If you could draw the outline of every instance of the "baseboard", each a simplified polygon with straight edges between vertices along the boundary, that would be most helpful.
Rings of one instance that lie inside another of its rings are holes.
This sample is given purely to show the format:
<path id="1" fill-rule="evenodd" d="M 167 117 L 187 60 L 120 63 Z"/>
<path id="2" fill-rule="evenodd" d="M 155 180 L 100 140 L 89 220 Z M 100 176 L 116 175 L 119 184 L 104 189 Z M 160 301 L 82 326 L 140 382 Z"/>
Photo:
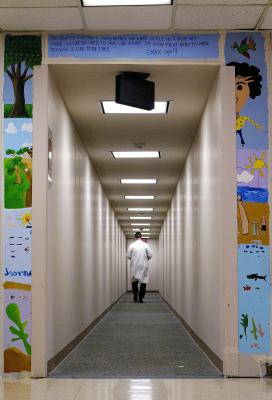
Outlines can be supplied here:
<path id="1" fill-rule="evenodd" d="M 186 322 L 172 307 L 166 300 L 162 297 L 164 301 L 167 305 L 184 327 L 186 330 L 192 337 L 197 344 L 206 355 L 219 371 L 222 375 L 223 373 L 223 362 L 206 344 L 193 330 Z"/>
<path id="2" fill-rule="evenodd" d="M 82 341 L 97 324 L 105 315 L 119 300 L 122 295 L 113 303 L 101 314 L 86 328 L 75 338 L 63 348 L 63 349 L 47 362 L 47 373 L 51 372 L 54 368 L 56 368 L 59 363 L 62 362 L 65 357 Z"/>

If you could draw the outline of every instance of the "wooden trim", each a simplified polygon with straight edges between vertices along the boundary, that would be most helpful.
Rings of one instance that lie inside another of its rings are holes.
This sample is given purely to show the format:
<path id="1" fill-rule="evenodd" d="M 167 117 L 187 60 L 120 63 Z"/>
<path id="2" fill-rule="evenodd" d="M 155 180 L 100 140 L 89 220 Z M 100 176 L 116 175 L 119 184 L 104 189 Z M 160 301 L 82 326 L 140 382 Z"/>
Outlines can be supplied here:
<path id="1" fill-rule="evenodd" d="M 192 329 L 185 321 L 171 306 L 165 299 L 161 296 L 164 301 L 177 318 L 181 323 L 188 333 L 189 333 L 200 348 L 219 371 L 222 375 L 223 373 L 223 362 L 206 344 Z"/>
<path id="2" fill-rule="evenodd" d="M 58 353 L 52 358 L 51 359 L 47 361 L 47 370 L 48 374 L 50 372 L 60 364 L 69 353 L 82 341 L 97 324 L 105 315 L 119 300 L 123 295 L 123 294 L 113 303 L 101 314 L 86 328 L 75 338 L 69 343 Z"/>

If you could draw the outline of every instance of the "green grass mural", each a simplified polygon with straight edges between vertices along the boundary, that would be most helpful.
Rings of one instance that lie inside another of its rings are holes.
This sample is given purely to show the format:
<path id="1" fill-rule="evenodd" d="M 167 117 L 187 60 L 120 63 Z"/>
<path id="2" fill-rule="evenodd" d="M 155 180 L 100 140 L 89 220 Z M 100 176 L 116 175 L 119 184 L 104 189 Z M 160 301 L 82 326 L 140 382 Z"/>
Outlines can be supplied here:
<path id="1" fill-rule="evenodd" d="M 31 191 L 32 171 L 21 156 L 22 154 L 27 153 L 32 151 L 32 148 L 25 147 L 17 151 L 10 149 L 6 149 L 6 155 L 10 155 L 13 157 L 4 159 L 5 196 L 5 208 L 10 209 L 15 209 L 29 207 L 31 206 L 31 193 L 28 192 Z"/>

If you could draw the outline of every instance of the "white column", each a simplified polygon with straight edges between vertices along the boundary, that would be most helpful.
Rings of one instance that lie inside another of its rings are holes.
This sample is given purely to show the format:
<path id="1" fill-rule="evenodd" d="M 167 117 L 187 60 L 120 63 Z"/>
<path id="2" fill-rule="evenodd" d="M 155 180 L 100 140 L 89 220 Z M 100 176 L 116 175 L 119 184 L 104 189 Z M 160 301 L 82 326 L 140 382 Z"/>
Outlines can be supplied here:
<path id="1" fill-rule="evenodd" d="M 47 374 L 47 199 L 48 177 L 48 109 L 47 105 L 48 97 L 48 66 L 39 66 L 34 68 L 33 93 L 33 174 L 32 211 L 33 225 L 32 236 L 32 307 L 32 377 L 45 377 Z"/>

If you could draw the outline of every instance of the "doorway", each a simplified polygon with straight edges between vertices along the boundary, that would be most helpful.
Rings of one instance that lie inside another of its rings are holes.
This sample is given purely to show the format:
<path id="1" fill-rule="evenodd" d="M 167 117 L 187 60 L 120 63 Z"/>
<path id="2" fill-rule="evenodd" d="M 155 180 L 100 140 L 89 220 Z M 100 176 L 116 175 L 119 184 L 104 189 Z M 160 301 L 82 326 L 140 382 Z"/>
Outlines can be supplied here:
<path id="1" fill-rule="evenodd" d="M 44 192 L 34 193 L 33 206 L 38 213 L 40 195 L 47 199 L 43 215 L 44 222 L 40 233 L 46 237 L 42 251 L 45 255 L 44 274 L 33 276 L 33 355 L 34 375 L 47 374 L 47 362 L 73 346 L 75 338 L 79 337 L 127 290 L 126 271 L 126 237 L 131 238 L 133 234 L 128 208 L 140 206 L 138 201 L 128 203 L 124 195 L 138 195 L 139 188 L 120 185 L 120 178 L 156 177 L 159 183 L 152 188 L 141 186 L 141 195 L 154 194 L 154 203 L 148 203 L 154 210 L 152 217 L 152 238 L 163 240 L 161 235 L 163 223 L 191 147 L 197 134 L 207 101 L 216 83 L 221 103 L 210 101 L 215 116 L 225 102 L 234 101 L 231 94 L 219 94 L 225 70 L 214 64 L 181 65 L 177 63 L 131 64 L 94 64 L 52 65 L 48 67 L 38 67 L 36 78 L 46 81 L 44 85 L 37 86 L 36 98 L 40 100 L 46 90 L 48 102 L 41 100 L 39 109 L 43 108 L 46 119 L 46 129 L 41 129 L 42 139 L 36 139 L 36 154 L 44 150 L 43 144 L 47 147 L 48 127 L 52 133 L 52 184 L 43 186 Z M 136 71 L 149 72 L 156 85 L 156 98 L 170 102 L 167 115 L 145 115 L 137 119 L 128 115 L 105 115 L 101 107 L 101 100 L 113 100 L 116 73 L 132 68 Z M 160 245 L 160 262 L 164 260 L 158 274 L 159 290 L 170 304 L 175 304 L 174 294 L 169 293 L 170 284 L 166 269 L 167 264 L 172 268 L 171 280 L 175 280 L 174 256 L 170 248 L 166 249 Z M 161 156 L 156 160 L 115 160 L 111 151 L 138 150 L 158 150 Z M 42 244 L 36 247 L 33 243 L 34 260 L 40 258 Z M 47 181 L 47 154 L 40 172 Z M 227 339 L 223 335 L 220 340 L 223 355 Z M 44 335 L 37 336 L 38 326 L 45 326 Z M 226 300 L 221 292 L 220 304 L 223 311 Z M 35 293 L 39 295 L 40 313 L 35 302 Z M 222 263 L 222 275 L 232 273 L 225 270 Z M 232 75 L 226 74 L 226 79 L 231 83 Z M 33 122 L 40 126 L 37 114 Z M 221 320 L 223 332 L 226 321 Z M 222 170 L 213 172 L 222 174 Z M 170 230 L 164 234 L 170 235 Z"/>

